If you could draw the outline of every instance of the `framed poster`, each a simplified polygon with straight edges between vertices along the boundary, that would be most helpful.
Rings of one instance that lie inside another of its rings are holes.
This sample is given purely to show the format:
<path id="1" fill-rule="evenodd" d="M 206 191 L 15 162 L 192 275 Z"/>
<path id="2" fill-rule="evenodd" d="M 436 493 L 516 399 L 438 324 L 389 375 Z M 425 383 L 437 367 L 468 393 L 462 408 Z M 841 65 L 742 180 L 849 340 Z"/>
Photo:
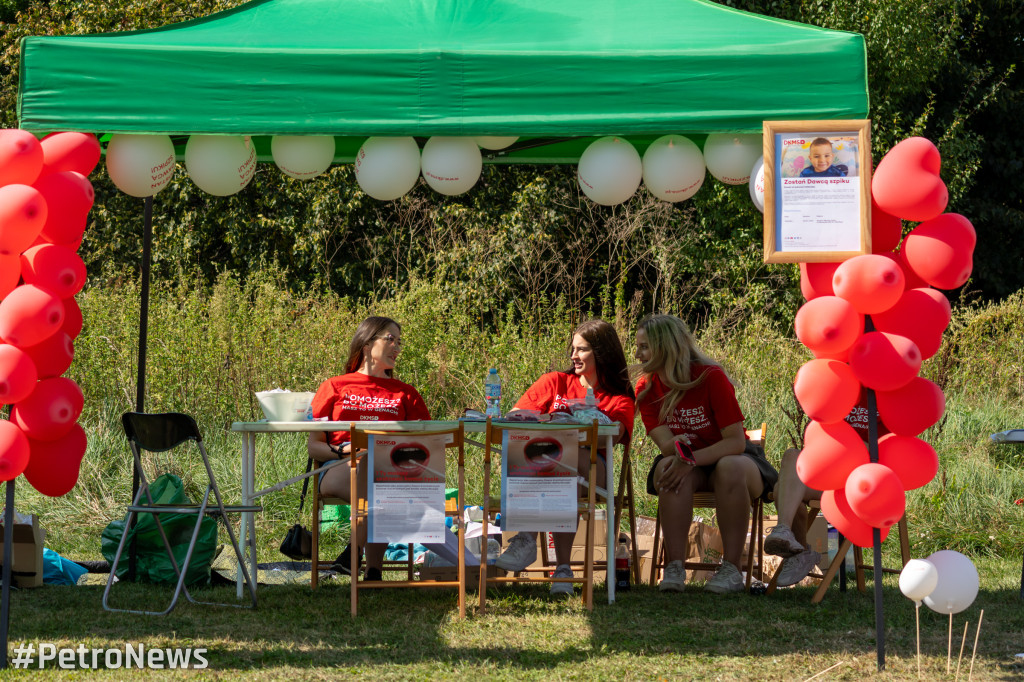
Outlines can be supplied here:
<path id="1" fill-rule="evenodd" d="M 871 252 L 870 233 L 870 202 L 871 164 L 869 120 L 834 120 L 830 121 L 767 121 L 763 123 L 764 167 L 764 263 L 836 262 Z"/>

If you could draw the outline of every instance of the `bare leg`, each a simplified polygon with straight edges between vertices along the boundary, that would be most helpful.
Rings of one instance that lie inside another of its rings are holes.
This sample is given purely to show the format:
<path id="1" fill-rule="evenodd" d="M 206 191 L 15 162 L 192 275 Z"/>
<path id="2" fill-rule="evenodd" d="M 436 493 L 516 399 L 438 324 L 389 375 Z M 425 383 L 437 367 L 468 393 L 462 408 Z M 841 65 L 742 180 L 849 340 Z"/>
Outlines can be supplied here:
<path id="1" fill-rule="evenodd" d="M 343 499 L 351 504 L 350 495 L 350 458 L 345 458 L 344 462 L 329 469 L 324 475 L 320 483 L 320 494 L 324 497 L 335 497 Z M 365 548 L 367 568 L 375 568 L 379 570 L 382 566 L 387 544 L 383 543 L 367 544 L 367 523 L 360 522 L 357 540 L 359 546 Z M 360 498 L 365 499 L 367 494 L 367 473 L 365 458 L 358 464 L 357 477 L 358 494 Z"/>
<path id="2" fill-rule="evenodd" d="M 707 488 L 707 478 L 702 469 L 694 468 L 683 480 L 677 491 L 666 490 L 659 493 L 659 512 L 664 540 L 666 564 L 676 560 L 685 561 L 688 553 L 688 536 L 693 517 L 693 493 Z M 662 471 L 668 464 L 668 458 L 660 462 L 656 471 L 655 480 L 659 479 Z"/>
<path id="3" fill-rule="evenodd" d="M 723 559 L 739 567 L 750 518 L 751 499 L 762 494 L 763 484 L 757 466 L 750 458 L 744 455 L 730 455 L 719 459 L 711 476 L 711 485 L 717 500 L 717 518 L 723 541 Z"/>
<path id="4" fill-rule="evenodd" d="M 555 548 L 556 565 L 569 564 L 575 532 L 561 532 L 552 534 Z M 580 449 L 578 460 L 578 468 L 579 474 L 588 480 L 590 465 L 590 454 L 589 449 Z M 604 462 L 599 457 L 597 462 L 596 483 L 599 487 L 605 480 L 606 471 Z M 585 496 L 589 493 L 584 486 L 578 486 L 578 496 Z M 595 545 L 601 540 L 595 536 Z"/>

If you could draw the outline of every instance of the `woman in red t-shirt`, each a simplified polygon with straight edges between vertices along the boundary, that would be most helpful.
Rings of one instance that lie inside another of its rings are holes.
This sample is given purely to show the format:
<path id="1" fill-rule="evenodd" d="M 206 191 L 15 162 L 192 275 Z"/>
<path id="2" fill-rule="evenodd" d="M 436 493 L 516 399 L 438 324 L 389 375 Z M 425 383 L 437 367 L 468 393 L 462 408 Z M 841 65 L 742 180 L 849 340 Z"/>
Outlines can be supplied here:
<path id="1" fill-rule="evenodd" d="M 387 317 L 369 317 L 360 324 L 350 344 L 348 359 L 345 364 L 346 374 L 329 378 L 321 384 L 312 401 L 313 418 L 327 417 L 330 421 L 384 421 L 429 420 L 430 415 L 421 396 L 414 387 L 391 377 L 401 349 L 401 331 L 398 323 Z M 310 432 L 307 445 L 309 454 L 317 463 L 341 459 L 345 464 L 335 466 L 323 473 L 319 485 L 321 495 L 349 500 L 350 486 L 350 436 L 348 431 Z M 366 547 L 367 580 L 380 580 L 384 553 L 387 545 L 378 543 L 366 545 L 366 525 L 361 523 L 359 542 Z M 364 462 L 359 464 L 358 481 L 360 497 L 366 495 L 367 475 Z M 336 561 L 335 568 L 347 572 L 350 565 L 347 548 Z"/>
<path id="2" fill-rule="evenodd" d="M 764 458 L 748 452 L 742 415 L 733 386 L 722 368 L 698 349 L 685 322 L 673 315 L 653 315 L 642 320 L 636 333 L 637 359 L 642 363 L 641 376 L 636 387 L 638 409 L 648 433 L 661 452 L 652 470 L 652 485 L 659 498 L 659 509 L 665 536 L 666 565 L 665 576 L 658 587 L 662 591 L 684 590 L 688 535 L 693 515 L 693 493 L 714 490 L 717 503 L 717 518 L 723 541 L 723 566 L 709 581 L 705 589 L 718 593 L 744 590 L 744 581 L 738 567 L 746 536 L 752 500 L 774 485 L 774 471 Z"/>
<path id="3" fill-rule="evenodd" d="M 567 370 L 545 373 L 531 386 L 515 405 L 510 414 L 518 410 L 534 410 L 544 414 L 569 410 L 569 399 L 585 399 L 588 388 L 592 389 L 600 410 L 621 427 L 616 442 L 628 442 L 634 422 L 634 395 L 622 346 L 614 327 L 601 320 L 593 319 L 582 324 L 573 334 L 569 348 L 569 354 L 572 364 Z M 536 559 L 537 549 L 535 533 L 522 531 L 512 538 L 509 547 L 498 559 L 497 566 L 510 571 L 523 570 Z M 573 577 L 569 564 L 574 533 L 553 533 L 557 565 L 553 577 Z M 607 452 L 600 452 L 598 458 L 596 480 L 605 480 Z M 585 479 L 589 474 L 589 451 L 578 458 L 578 471 Z M 572 583 L 551 583 L 551 594 L 572 594 Z"/>

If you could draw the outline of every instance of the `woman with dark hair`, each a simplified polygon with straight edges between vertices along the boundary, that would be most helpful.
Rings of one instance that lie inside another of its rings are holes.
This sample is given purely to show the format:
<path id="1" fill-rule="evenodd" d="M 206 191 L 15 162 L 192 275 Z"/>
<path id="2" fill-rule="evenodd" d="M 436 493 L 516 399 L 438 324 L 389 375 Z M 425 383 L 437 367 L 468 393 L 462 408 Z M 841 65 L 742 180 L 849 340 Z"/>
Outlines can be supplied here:
<path id="1" fill-rule="evenodd" d="M 359 325 L 351 342 L 344 375 L 332 377 L 322 383 L 312 401 L 313 418 L 327 418 L 331 421 L 385 421 L 430 420 L 430 415 L 421 396 L 414 387 L 393 378 L 393 372 L 401 347 L 401 326 L 389 317 L 368 317 Z M 345 464 L 335 466 L 322 474 L 319 484 L 320 495 L 350 500 L 350 435 L 348 431 L 330 432 L 310 432 L 307 445 L 309 455 L 317 462 L 340 460 Z M 359 544 L 366 547 L 366 580 L 380 580 L 386 544 L 365 545 L 366 527 L 364 523 L 360 528 Z M 367 475 L 364 463 L 358 466 L 359 495 L 366 496 Z M 348 573 L 347 547 L 334 566 Z"/>
<path id="2" fill-rule="evenodd" d="M 778 475 L 759 449 L 746 441 L 742 415 L 731 381 L 723 369 L 698 348 L 686 323 L 672 315 L 652 315 L 641 321 L 636 334 L 636 357 L 641 363 L 641 376 L 636 386 L 637 405 L 649 437 L 660 450 L 648 479 L 648 492 L 658 495 L 660 515 L 664 532 L 666 560 L 665 576 L 658 587 L 662 591 L 683 591 L 686 578 L 684 566 L 695 492 L 715 491 L 718 522 L 723 541 L 723 566 L 707 583 L 706 590 L 719 593 L 744 590 L 744 582 L 738 567 L 744 544 L 752 499 L 772 490 Z"/>
<path id="3" fill-rule="evenodd" d="M 570 400 L 585 399 L 590 388 L 597 402 L 598 409 L 621 426 L 616 442 L 628 442 L 634 421 L 634 395 L 623 350 L 618 335 L 613 326 L 601 320 L 593 319 L 584 323 L 573 332 L 568 351 L 572 365 L 565 370 L 545 373 L 531 386 L 515 405 L 511 414 L 518 410 L 534 410 L 544 414 L 570 410 Z M 535 561 L 537 553 L 536 536 L 531 532 L 521 532 L 512 538 L 509 546 L 496 562 L 497 567 L 513 572 L 522 570 Z M 574 533 L 553 533 L 557 566 L 553 578 L 573 577 L 569 563 Z M 596 480 L 605 480 L 608 453 L 601 451 L 598 457 Z M 551 583 L 551 594 L 572 594 L 572 583 Z M 578 472 L 586 478 L 589 474 L 589 456 L 582 456 L 578 458 Z"/>

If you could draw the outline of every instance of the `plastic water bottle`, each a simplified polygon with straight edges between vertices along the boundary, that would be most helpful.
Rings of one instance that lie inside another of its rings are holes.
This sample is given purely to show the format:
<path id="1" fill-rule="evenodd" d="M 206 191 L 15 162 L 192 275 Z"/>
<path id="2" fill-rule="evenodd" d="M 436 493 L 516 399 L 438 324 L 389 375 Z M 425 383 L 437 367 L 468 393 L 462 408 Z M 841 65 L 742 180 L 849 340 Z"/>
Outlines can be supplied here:
<path id="1" fill-rule="evenodd" d="M 592 387 L 588 387 L 587 392 L 585 398 L 585 407 L 589 409 L 597 407 L 598 403 Z"/>
<path id="2" fill-rule="evenodd" d="M 839 534 L 836 528 L 829 524 L 827 531 L 827 540 L 828 558 L 830 565 L 839 549 Z M 848 573 L 855 571 L 852 550 L 848 550 L 844 560 L 843 570 Z"/>
<path id="3" fill-rule="evenodd" d="M 627 545 L 625 539 L 620 539 L 616 548 L 614 560 L 615 570 L 615 589 L 619 592 L 630 590 L 631 579 L 630 576 L 630 557 Z"/>
<path id="4" fill-rule="evenodd" d="M 484 387 L 486 409 L 485 413 L 487 417 L 497 418 L 501 416 L 500 402 L 501 396 L 501 380 L 496 368 L 490 368 L 485 378 Z"/>

